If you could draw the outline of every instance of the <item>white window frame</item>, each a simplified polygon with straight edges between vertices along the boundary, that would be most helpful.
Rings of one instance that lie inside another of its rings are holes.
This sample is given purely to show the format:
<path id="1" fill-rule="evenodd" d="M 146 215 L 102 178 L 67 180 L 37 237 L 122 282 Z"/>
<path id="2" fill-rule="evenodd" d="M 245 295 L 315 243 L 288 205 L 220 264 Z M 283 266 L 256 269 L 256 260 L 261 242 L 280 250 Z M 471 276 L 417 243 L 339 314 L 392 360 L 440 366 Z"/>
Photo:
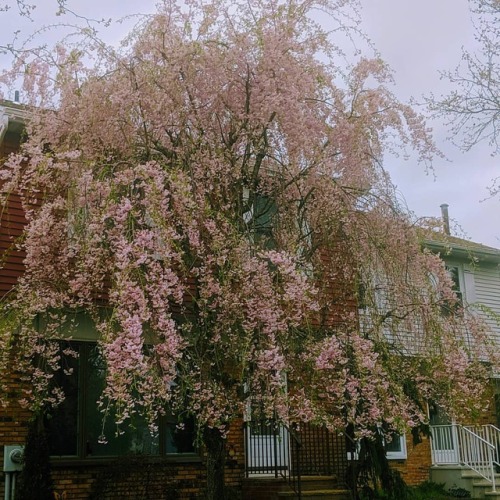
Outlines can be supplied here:
<path id="1" fill-rule="evenodd" d="M 457 298 L 462 306 L 464 306 L 467 300 L 467 297 L 465 284 L 464 269 L 462 264 L 456 262 L 450 261 L 452 262 L 445 261 L 446 270 L 452 280 L 452 270 L 456 270 L 458 290 L 454 290 L 460 294 Z"/>
<path id="2" fill-rule="evenodd" d="M 401 446 L 399 451 L 386 451 L 386 456 L 388 460 L 402 460 L 407 459 L 407 455 L 406 436 L 405 434 L 398 434 L 394 437 L 398 436 Z"/>
<path id="3" fill-rule="evenodd" d="M 386 458 L 389 460 L 407 460 L 407 455 L 406 434 L 397 434 L 398 437 L 401 444 L 401 449 L 398 451 L 386 451 Z M 347 452 L 347 458 L 350 462 L 350 460 L 358 460 L 359 456 L 359 442 L 357 445 L 357 449 L 354 453 L 352 452 Z"/>

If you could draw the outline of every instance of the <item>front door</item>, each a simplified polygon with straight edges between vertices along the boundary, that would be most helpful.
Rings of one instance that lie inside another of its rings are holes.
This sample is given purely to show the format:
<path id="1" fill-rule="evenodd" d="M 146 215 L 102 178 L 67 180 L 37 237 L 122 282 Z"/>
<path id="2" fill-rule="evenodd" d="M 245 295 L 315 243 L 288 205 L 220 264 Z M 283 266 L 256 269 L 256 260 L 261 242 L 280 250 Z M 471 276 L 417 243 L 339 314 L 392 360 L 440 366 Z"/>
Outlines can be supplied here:
<path id="1" fill-rule="evenodd" d="M 439 407 L 434 405 L 430 409 L 431 444 L 432 450 L 433 464 L 437 465 L 444 464 L 459 464 L 458 441 L 458 433 L 456 425 L 449 419 Z"/>
<path id="2" fill-rule="evenodd" d="M 247 434 L 246 445 L 247 449 L 248 471 L 254 474 L 273 474 L 276 476 L 280 475 L 280 471 L 284 471 L 288 470 L 289 462 L 289 437 L 285 427 L 273 421 L 262 421 L 255 419 L 251 419 L 247 424 Z"/>

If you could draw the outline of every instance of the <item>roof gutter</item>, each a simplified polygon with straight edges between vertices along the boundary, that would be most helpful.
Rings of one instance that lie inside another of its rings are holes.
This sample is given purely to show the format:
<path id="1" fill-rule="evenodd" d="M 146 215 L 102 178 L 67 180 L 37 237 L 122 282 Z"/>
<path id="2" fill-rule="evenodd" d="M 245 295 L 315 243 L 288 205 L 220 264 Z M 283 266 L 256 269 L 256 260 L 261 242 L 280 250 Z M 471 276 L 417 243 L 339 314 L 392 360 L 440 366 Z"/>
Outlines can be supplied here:
<path id="1" fill-rule="evenodd" d="M 473 262 L 485 262 L 500 264 L 500 250 L 488 247 L 480 248 L 473 246 L 469 247 L 465 245 L 460 245 L 450 242 L 439 242 L 431 240 L 423 240 L 423 246 L 434 252 L 439 253 L 445 256 L 455 257 Z"/>

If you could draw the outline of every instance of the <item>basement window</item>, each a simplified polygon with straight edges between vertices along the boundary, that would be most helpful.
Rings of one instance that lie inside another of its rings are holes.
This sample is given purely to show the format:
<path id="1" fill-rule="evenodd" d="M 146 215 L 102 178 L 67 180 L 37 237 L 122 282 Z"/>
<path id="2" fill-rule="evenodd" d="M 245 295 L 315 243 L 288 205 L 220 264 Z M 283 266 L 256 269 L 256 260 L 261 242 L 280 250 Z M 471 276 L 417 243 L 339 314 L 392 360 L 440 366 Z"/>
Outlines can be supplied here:
<path id="1" fill-rule="evenodd" d="M 403 460 L 407 458 L 406 438 L 404 434 L 394 433 L 390 442 L 384 442 L 384 446 L 386 451 L 386 456 L 388 460 Z M 346 434 L 346 442 L 347 456 L 348 460 L 357 460 L 359 452 L 359 442 L 354 440 Z"/>
<path id="2" fill-rule="evenodd" d="M 401 460 L 407 458 L 406 439 L 404 435 L 397 434 L 393 434 L 391 442 L 385 442 L 386 457 L 390 460 Z"/>

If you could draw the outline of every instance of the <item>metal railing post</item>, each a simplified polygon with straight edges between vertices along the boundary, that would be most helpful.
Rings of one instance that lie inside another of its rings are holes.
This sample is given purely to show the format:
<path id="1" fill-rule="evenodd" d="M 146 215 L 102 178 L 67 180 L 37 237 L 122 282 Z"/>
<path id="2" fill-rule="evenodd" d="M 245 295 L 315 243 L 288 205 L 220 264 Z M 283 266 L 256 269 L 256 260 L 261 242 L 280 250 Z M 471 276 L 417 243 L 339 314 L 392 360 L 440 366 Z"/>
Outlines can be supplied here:
<path id="1" fill-rule="evenodd" d="M 248 434 L 248 422 L 244 422 L 243 426 L 244 432 L 244 443 L 245 465 L 245 477 L 248 478 L 249 476 L 249 450 L 250 442 Z"/>
<path id="2" fill-rule="evenodd" d="M 278 476 L 279 465 L 278 452 L 278 444 L 277 442 L 278 436 L 276 420 L 273 420 L 272 424 L 273 430 L 273 454 L 274 458 L 275 478 L 279 477 Z"/>
<path id="3" fill-rule="evenodd" d="M 496 492 L 496 484 L 495 469 L 493 460 L 491 456 L 494 450 L 492 451 L 490 448 L 490 466 L 491 470 L 492 486 L 492 491 L 495 492 Z"/>

